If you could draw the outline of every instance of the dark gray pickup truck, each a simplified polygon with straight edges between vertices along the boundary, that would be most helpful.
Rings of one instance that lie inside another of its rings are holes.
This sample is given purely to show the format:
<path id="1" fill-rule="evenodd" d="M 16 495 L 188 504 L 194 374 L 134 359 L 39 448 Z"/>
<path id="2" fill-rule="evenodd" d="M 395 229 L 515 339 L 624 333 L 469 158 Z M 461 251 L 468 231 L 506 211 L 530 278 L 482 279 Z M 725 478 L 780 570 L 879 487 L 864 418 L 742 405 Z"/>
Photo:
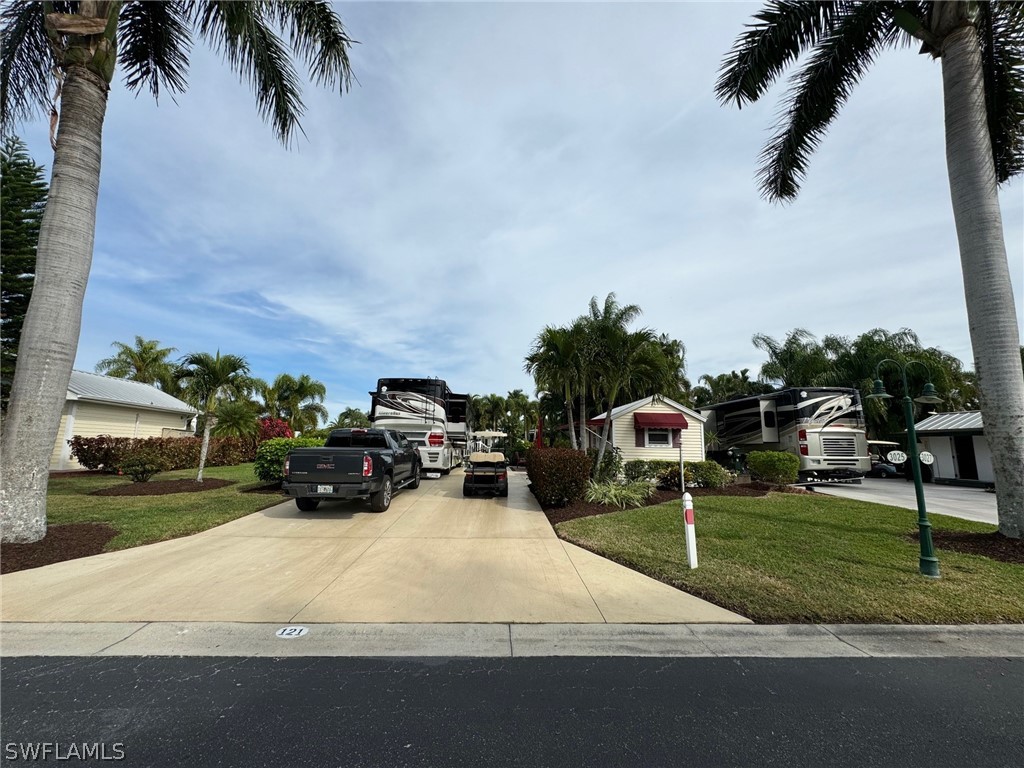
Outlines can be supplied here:
<path id="1" fill-rule="evenodd" d="M 419 487 L 421 466 L 419 452 L 402 433 L 393 430 L 352 428 L 332 430 L 323 448 L 300 448 L 291 450 L 285 459 L 282 489 L 285 495 L 294 498 L 300 511 L 314 511 L 322 500 L 345 499 L 361 497 L 369 498 L 371 511 L 382 512 L 389 508 L 394 491 L 404 487 Z"/>

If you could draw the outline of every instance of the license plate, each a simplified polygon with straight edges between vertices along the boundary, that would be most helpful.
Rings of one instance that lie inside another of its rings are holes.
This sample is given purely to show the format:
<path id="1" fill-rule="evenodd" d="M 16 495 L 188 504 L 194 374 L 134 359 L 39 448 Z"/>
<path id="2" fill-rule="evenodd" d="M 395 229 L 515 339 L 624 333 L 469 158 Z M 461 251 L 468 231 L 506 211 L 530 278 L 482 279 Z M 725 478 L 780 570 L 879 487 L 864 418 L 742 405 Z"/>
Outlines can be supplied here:
<path id="1" fill-rule="evenodd" d="M 438 479 L 442 476 L 440 472 L 427 472 L 426 477 L 430 479 Z"/>
<path id="2" fill-rule="evenodd" d="M 317 494 L 330 494 L 334 492 L 334 487 L 331 485 L 317 485 Z"/>

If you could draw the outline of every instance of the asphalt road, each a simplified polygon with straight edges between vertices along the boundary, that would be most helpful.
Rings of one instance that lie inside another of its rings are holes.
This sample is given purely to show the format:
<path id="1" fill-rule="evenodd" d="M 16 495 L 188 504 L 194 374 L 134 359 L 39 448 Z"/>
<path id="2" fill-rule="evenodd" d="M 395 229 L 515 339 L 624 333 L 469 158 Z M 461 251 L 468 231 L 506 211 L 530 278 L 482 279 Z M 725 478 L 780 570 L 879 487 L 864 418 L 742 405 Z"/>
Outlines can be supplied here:
<path id="1" fill-rule="evenodd" d="M 3 765 L 22 764 L 11 756 L 27 744 L 56 743 L 66 756 L 72 745 L 103 743 L 108 757 L 123 752 L 121 765 L 140 766 L 430 766 L 585 766 L 599 768 L 614 766 L 871 766 L 1024 766 L 1024 659 L 660 659 L 614 658 L 403 660 L 324 658 L 24 658 L 4 659 L 2 666 Z"/>
<path id="2" fill-rule="evenodd" d="M 998 521 L 996 495 L 979 488 L 972 488 L 931 483 L 924 483 L 926 510 L 930 513 L 941 514 L 996 525 Z M 832 495 L 917 510 L 915 486 L 901 476 L 896 478 L 863 478 L 861 485 L 833 484 L 820 484 L 812 486 L 815 491 Z"/>

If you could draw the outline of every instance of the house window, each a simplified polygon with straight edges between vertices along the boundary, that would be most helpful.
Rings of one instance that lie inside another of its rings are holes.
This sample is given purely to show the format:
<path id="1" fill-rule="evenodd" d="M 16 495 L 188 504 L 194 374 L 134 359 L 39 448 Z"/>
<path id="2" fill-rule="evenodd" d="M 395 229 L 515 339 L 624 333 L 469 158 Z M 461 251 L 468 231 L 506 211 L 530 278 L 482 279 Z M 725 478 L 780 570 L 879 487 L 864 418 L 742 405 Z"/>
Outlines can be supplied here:
<path id="1" fill-rule="evenodd" d="M 647 429 L 647 447 L 662 447 L 666 448 L 671 447 L 672 443 L 671 436 L 671 431 L 668 429 Z"/>

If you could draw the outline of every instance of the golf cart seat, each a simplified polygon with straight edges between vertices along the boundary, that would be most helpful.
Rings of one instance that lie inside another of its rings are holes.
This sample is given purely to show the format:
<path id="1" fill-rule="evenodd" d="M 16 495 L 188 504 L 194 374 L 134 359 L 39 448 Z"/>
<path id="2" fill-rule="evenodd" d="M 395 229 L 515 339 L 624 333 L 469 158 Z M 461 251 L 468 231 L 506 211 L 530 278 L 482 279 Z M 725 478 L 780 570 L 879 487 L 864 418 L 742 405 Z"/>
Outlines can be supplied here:
<path id="1" fill-rule="evenodd" d="M 503 463 L 507 460 L 502 452 L 489 452 L 475 451 L 470 454 L 470 462 L 474 464 L 481 463 Z"/>

